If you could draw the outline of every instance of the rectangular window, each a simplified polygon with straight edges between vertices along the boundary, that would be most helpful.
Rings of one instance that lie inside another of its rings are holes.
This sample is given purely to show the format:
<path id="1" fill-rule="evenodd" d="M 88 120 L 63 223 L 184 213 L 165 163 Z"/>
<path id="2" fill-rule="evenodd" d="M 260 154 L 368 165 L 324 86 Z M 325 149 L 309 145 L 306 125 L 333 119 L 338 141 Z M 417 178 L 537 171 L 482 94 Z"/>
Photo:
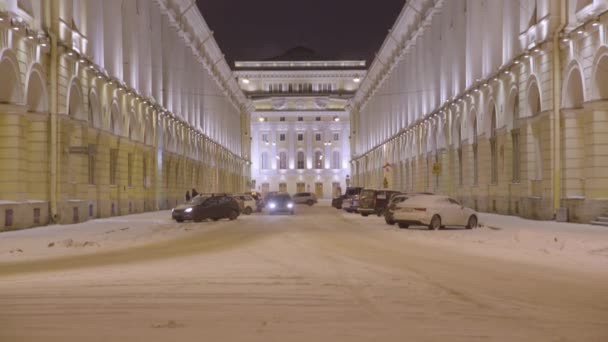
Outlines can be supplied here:
<path id="1" fill-rule="evenodd" d="M 133 186 L 133 174 L 134 162 L 134 158 L 133 153 L 129 153 L 128 156 L 128 166 L 127 164 L 128 170 L 128 186 L 131 187 Z"/>
<path id="2" fill-rule="evenodd" d="M 478 171 L 478 144 L 474 142 L 472 147 L 473 153 L 473 185 L 478 185 L 479 176 Z"/>
<path id="3" fill-rule="evenodd" d="M 491 159 L 491 183 L 493 184 L 497 184 L 498 182 L 498 169 L 497 160 L 498 162 L 497 155 L 497 144 L 496 137 L 494 137 L 490 139 Z"/>
<path id="4" fill-rule="evenodd" d="M 340 134 L 338 133 L 333 133 L 333 140 L 335 141 L 339 141 L 340 139 Z"/>
<path id="5" fill-rule="evenodd" d="M 303 121 L 303 117 L 298 117 L 297 121 Z"/>
<path id="6" fill-rule="evenodd" d="M 280 117 L 280 121 L 283 122 L 285 121 L 285 117 Z"/>
<path id="7" fill-rule="evenodd" d="M 5 221 L 4 226 L 7 227 L 11 227 L 13 224 L 13 209 L 6 209 L 5 212 Z"/>
<path id="8" fill-rule="evenodd" d="M 262 136 L 262 141 L 265 142 L 269 142 L 268 138 L 268 134 L 267 133 L 263 133 Z"/>
<path id="9" fill-rule="evenodd" d="M 321 117 L 317 117 L 316 116 L 315 121 L 321 121 Z"/>
<path id="10" fill-rule="evenodd" d="M 319 142 L 322 141 L 322 134 L 320 133 L 315 133 L 315 141 Z"/>
<path id="11" fill-rule="evenodd" d="M 118 149 L 111 149 L 110 152 L 110 162 L 109 164 L 110 168 L 109 173 L 110 181 L 110 185 L 117 185 L 117 175 L 118 155 Z"/>
<path id="12" fill-rule="evenodd" d="M 40 208 L 34 208 L 33 217 L 34 215 L 34 224 L 40 224 L 41 218 L 41 212 Z"/>
<path id="13" fill-rule="evenodd" d="M 297 136 L 297 140 L 301 142 L 302 141 L 304 141 L 304 134 L 302 133 L 298 133 Z"/>
<path id="14" fill-rule="evenodd" d="M 282 141 L 286 141 L 286 135 L 285 133 L 281 133 L 279 136 L 279 140 Z"/>
<path id="15" fill-rule="evenodd" d="M 518 129 L 512 131 L 512 150 L 513 148 L 512 155 L 512 180 L 514 183 L 518 183 L 521 181 L 520 174 L 520 133 Z"/>
<path id="16" fill-rule="evenodd" d="M 148 188 L 148 170 L 147 159 L 145 156 L 143 159 L 142 173 L 143 179 L 143 186 L 144 188 Z"/>
<path id="17" fill-rule="evenodd" d="M 88 157 L 88 184 L 90 185 L 94 185 L 95 183 L 95 156 L 93 153 L 89 152 Z M 92 151 L 93 145 L 89 145 L 89 151 Z"/>

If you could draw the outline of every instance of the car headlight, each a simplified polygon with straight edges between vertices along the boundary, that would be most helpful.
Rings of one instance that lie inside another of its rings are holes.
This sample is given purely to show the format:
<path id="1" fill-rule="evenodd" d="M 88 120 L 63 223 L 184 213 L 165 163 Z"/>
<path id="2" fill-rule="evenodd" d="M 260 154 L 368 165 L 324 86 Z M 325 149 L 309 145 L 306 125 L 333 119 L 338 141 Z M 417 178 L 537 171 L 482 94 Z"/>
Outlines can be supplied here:
<path id="1" fill-rule="evenodd" d="M 187 213 L 191 213 L 193 210 L 193 208 L 188 208 L 183 212 Z"/>
<path id="2" fill-rule="evenodd" d="M 276 207 L 276 203 L 269 203 L 269 208 L 271 209 L 275 209 Z"/>
<path id="3" fill-rule="evenodd" d="M 287 206 L 287 208 L 292 209 L 294 205 L 292 204 L 294 203 L 288 203 Z"/>

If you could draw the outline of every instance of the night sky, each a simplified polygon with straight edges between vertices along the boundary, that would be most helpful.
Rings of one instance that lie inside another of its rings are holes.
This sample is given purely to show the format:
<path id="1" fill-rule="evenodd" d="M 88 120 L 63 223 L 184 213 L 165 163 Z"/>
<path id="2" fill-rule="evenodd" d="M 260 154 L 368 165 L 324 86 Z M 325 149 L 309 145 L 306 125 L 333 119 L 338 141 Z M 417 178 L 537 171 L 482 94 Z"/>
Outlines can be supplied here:
<path id="1" fill-rule="evenodd" d="M 302 46 L 312 49 L 320 56 L 329 59 L 367 60 L 370 64 L 406 2 L 402 0 L 220 0 L 197 0 L 200 10 L 211 29 L 215 34 L 215 38 L 232 67 L 235 60 L 263 60 L 281 55 L 290 48 Z"/>

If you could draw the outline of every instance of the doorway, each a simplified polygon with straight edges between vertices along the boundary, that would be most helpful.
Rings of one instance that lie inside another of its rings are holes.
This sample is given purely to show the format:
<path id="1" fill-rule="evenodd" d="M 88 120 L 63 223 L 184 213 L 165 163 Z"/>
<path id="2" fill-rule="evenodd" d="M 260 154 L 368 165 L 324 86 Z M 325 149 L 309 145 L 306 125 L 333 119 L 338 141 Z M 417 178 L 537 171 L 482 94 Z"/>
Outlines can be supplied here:
<path id="1" fill-rule="evenodd" d="M 305 183 L 300 182 L 295 185 L 297 185 L 297 189 L 296 192 L 299 193 L 305 192 Z"/>
<path id="2" fill-rule="evenodd" d="M 317 198 L 323 198 L 323 183 L 315 183 L 315 193 Z"/>

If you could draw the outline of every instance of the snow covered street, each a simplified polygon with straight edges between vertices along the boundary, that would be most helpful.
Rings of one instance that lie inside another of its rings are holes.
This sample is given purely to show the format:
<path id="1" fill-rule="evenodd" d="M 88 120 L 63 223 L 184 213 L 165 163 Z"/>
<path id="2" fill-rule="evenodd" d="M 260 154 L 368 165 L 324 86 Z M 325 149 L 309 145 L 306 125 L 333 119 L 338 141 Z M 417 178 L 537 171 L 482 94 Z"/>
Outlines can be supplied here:
<path id="1" fill-rule="evenodd" d="M 235 222 L 172 223 L 169 211 L 99 220 L 77 225 L 46 227 L 0 234 L 0 341 L 303 341 L 608 341 L 608 229 L 589 226 L 530 221 L 512 217 L 482 214 L 482 228 L 430 231 L 420 228 L 404 230 L 386 225 L 381 218 L 347 214 L 322 203 L 314 208 L 298 207 L 296 216 L 243 215 Z"/>

